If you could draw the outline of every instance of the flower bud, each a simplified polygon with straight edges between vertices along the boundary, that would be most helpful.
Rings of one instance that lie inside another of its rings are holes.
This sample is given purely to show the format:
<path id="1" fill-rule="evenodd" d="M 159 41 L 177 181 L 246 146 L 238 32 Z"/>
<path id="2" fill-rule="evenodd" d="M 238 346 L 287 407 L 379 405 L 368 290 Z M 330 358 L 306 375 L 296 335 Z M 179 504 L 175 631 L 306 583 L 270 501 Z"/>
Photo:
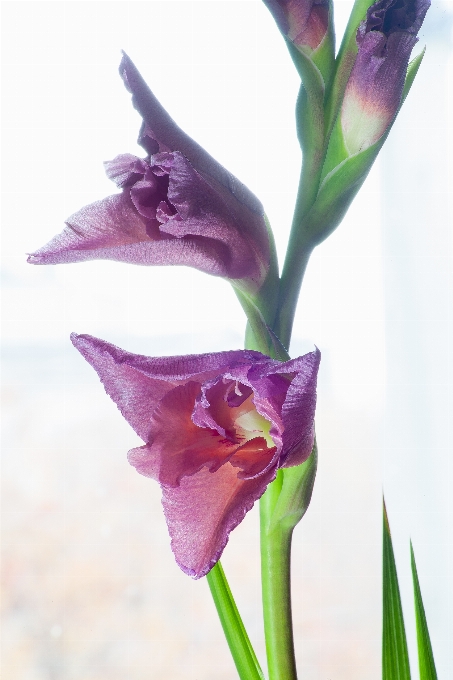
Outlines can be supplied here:
<path id="1" fill-rule="evenodd" d="M 318 48 L 328 30 L 329 18 L 329 0 L 264 0 L 283 35 L 300 51 L 310 52 Z"/>
<path id="2" fill-rule="evenodd" d="M 430 4 L 430 0 L 378 0 L 367 12 L 366 20 L 361 23 L 357 32 L 358 54 L 347 84 L 340 115 L 344 143 L 349 156 L 366 149 L 378 141 L 391 125 L 400 106 L 407 68 L 411 52 L 418 39 L 417 34 Z"/>

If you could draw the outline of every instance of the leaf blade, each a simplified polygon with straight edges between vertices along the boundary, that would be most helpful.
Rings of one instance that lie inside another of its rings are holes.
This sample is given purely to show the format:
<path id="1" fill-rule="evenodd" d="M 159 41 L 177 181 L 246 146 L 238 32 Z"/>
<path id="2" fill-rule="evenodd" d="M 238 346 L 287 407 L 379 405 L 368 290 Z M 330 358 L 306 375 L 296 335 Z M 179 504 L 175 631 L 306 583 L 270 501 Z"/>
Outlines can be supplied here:
<path id="1" fill-rule="evenodd" d="M 220 562 L 219 560 L 206 576 L 225 636 L 231 652 L 240 680 L 264 680 L 263 674 L 239 613 Z"/>
<path id="2" fill-rule="evenodd" d="M 385 504 L 383 500 L 383 622 L 382 645 L 382 680 L 411 680 L 406 636 L 395 561 L 389 524 Z"/>
<path id="3" fill-rule="evenodd" d="M 416 620 L 417 642 L 419 666 L 420 680 L 437 680 L 437 674 L 433 654 L 429 633 L 419 582 L 412 542 L 410 543 L 411 559 L 411 566 L 413 583 Z"/>

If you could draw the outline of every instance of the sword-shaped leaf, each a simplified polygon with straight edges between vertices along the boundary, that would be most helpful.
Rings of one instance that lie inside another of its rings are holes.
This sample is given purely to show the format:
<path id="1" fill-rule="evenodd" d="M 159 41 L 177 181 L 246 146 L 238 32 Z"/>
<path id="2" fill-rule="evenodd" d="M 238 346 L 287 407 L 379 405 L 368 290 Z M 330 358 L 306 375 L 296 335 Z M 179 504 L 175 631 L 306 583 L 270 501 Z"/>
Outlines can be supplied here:
<path id="1" fill-rule="evenodd" d="M 410 547 L 411 551 L 411 563 L 413 582 L 416 619 L 417 640 L 419 664 L 420 680 L 437 680 L 437 676 L 432 649 L 426 618 L 418 577 L 413 548 L 411 543 Z"/>
<path id="2" fill-rule="evenodd" d="M 410 680 L 410 670 L 404 622 L 393 549 L 389 524 L 384 501 L 383 506 L 383 626 L 382 649 L 382 680 Z"/>

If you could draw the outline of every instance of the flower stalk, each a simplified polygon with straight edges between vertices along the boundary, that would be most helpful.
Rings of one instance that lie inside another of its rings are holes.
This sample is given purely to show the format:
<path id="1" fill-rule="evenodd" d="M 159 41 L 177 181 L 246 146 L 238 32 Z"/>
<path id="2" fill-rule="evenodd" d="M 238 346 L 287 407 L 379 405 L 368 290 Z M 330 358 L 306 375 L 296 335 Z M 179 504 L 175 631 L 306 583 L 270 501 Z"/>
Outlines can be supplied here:
<path id="1" fill-rule="evenodd" d="M 292 529 L 278 524 L 271 527 L 271 518 L 278 501 L 283 484 L 283 472 L 281 472 L 275 481 L 268 489 L 260 502 L 260 512 L 261 568 L 263 611 L 266 648 L 269 676 L 269 680 L 297 680 L 297 676 L 294 647 L 291 606 L 291 590 L 290 569 Z"/>

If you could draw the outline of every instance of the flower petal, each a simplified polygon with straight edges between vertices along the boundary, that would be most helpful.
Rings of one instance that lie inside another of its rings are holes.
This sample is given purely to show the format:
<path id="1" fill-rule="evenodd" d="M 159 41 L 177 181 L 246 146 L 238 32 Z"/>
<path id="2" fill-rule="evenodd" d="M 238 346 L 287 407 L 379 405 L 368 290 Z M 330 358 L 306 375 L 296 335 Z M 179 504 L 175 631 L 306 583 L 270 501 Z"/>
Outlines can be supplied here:
<path id="1" fill-rule="evenodd" d="M 258 215 L 263 215 L 262 204 L 249 189 L 230 173 L 196 142 L 187 135 L 173 120 L 157 99 L 128 55 L 123 52 L 123 57 L 119 69 L 120 74 L 126 87 L 133 96 L 133 104 L 142 117 L 144 122 L 139 141 L 150 155 L 164 151 L 179 151 L 186 157 L 194 168 L 204 176 L 210 177 L 229 191 L 239 202 Z"/>
<path id="2" fill-rule="evenodd" d="M 150 417 L 150 441 L 147 446 L 131 450 L 128 455 L 129 462 L 135 467 L 140 474 L 151 477 L 166 486 L 178 486 L 183 476 L 192 476 L 206 465 L 211 472 L 217 469 L 234 454 L 239 445 L 230 442 L 215 430 L 201 427 L 194 424 L 191 418 L 195 401 L 200 392 L 201 386 L 200 382 L 190 381 L 185 384 L 173 388 L 164 395 Z"/>
<path id="3" fill-rule="evenodd" d="M 85 207 L 70 217 L 64 230 L 43 247 L 28 256 L 28 263 L 42 265 L 68 263 L 101 259 L 114 260 L 133 264 L 162 266 L 167 265 L 184 265 L 191 266 L 213 275 L 228 277 L 231 270 L 231 257 L 226 246 L 222 242 L 199 236 L 189 236 L 182 238 L 161 238 L 154 240 L 148 233 L 156 229 L 157 220 L 148 220 L 139 214 L 126 192 L 108 197 Z"/>
<path id="4" fill-rule="evenodd" d="M 46 245 L 28 257 L 28 262 L 35 264 L 51 264 L 75 262 L 93 259 L 122 259 L 130 262 L 132 248 L 138 252 L 149 239 L 145 224 L 138 214 L 126 192 L 108 197 L 84 207 L 69 218 L 62 233 L 56 236 Z"/>
<path id="5" fill-rule="evenodd" d="M 241 364 L 264 359 L 263 355 L 257 352 L 241 350 L 207 354 L 153 358 L 127 352 L 109 343 L 89 335 L 79 335 L 72 333 L 71 338 L 74 345 L 97 372 L 108 394 L 116 403 L 122 414 L 141 438 L 147 443 L 150 430 L 151 415 L 159 402 L 168 391 L 179 384 L 183 384 L 189 380 L 203 382 L 226 370 L 230 365 Z"/>
<path id="6" fill-rule="evenodd" d="M 267 486 L 275 477 L 275 468 L 256 478 L 244 480 L 238 477 L 238 469 L 227 463 L 213 473 L 204 468 L 193 476 L 183 478 L 179 487 L 173 488 L 162 487 L 163 495 L 162 502 L 171 539 L 172 550 L 181 569 L 187 574 L 195 578 L 200 578 L 209 572 L 220 557 L 227 542 L 230 533 L 243 519 L 245 515 L 264 492 Z"/>
<path id="7" fill-rule="evenodd" d="M 261 204 L 254 195 L 177 126 L 153 95 L 128 57 L 124 55 L 119 69 L 124 81 L 133 94 L 133 102 L 145 120 L 139 140 L 151 156 L 146 160 L 123 153 L 105 164 L 107 174 L 123 192 L 87 206 L 70 217 L 63 232 L 29 257 L 28 262 L 34 264 L 55 264 L 97 259 L 108 259 L 141 265 L 187 265 L 210 274 L 235 281 L 235 285 L 254 295 L 260 289 L 271 268 L 270 239 Z"/>
<path id="8" fill-rule="evenodd" d="M 205 575 L 219 558 L 231 532 L 274 478 L 278 467 L 298 464 L 308 457 L 313 443 L 313 423 L 316 394 L 316 378 L 320 355 L 318 351 L 284 363 L 272 360 L 257 352 L 246 350 L 200 355 L 155 358 L 132 354 L 90 336 L 72 334 L 72 342 L 97 372 L 107 392 L 117 404 L 125 418 L 147 444 L 129 452 L 129 459 L 139 472 L 159 481 L 163 492 L 163 504 L 176 558 L 183 571 L 197 578 Z"/>
<path id="9" fill-rule="evenodd" d="M 314 422 L 316 403 L 316 389 L 317 377 L 321 355 L 317 348 L 316 351 L 305 355 L 298 360 L 299 368 L 297 373 L 288 389 L 285 401 L 282 408 L 283 432 L 283 448 L 280 467 L 291 467 L 303 463 L 309 456 L 312 450 L 314 442 Z"/>
<path id="10" fill-rule="evenodd" d="M 183 172 L 180 157 L 178 170 L 175 166 L 174 180 L 169 191 L 181 206 L 181 215 L 184 221 L 183 206 L 186 201 L 197 204 L 197 212 L 206 212 L 206 219 L 199 221 L 199 226 L 190 226 L 191 230 L 196 228 L 199 234 L 215 240 L 219 239 L 219 225 L 223 222 L 221 239 L 230 243 L 230 273 L 220 274 L 229 278 L 246 279 L 245 287 L 252 292 L 256 292 L 263 282 L 270 267 L 270 244 L 262 204 L 247 187 L 240 182 L 199 145 L 180 129 L 158 101 L 128 56 L 124 54 L 119 70 L 126 86 L 132 94 L 133 104 L 143 118 L 143 125 L 138 142 L 148 151 L 150 158 L 164 156 L 166 152 L 173 152 L 185 157 L 194 171 L 205 181 L 199 185 L 204 189 L 192 195 L 191 191 L 181 191 L 176 174 Z M 219 215 L 216 210 L 220 200 L 222 206 Z M 203 208 L 203 193 L 206 193 L 206 204 Z M 248 264 L 245 272 L 243 262 Z M 217 197 L 212 204 L 212 196 Z"/>

